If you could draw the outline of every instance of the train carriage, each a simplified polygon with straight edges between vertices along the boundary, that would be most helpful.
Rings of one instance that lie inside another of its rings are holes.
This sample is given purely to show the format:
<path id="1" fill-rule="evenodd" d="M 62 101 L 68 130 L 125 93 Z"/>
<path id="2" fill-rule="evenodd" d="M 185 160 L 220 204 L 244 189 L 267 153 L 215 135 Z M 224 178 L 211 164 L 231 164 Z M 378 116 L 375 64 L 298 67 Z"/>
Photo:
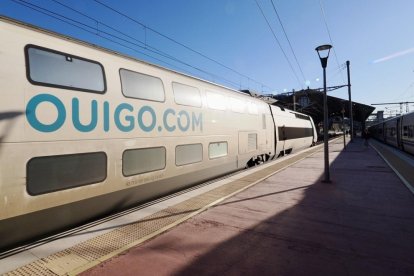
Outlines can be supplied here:
<path id="1" fill-rule="evenodd" d="M 401 141 L 402 149 L 407 152 L 414 154 L 414 113 L 410 113 L 403 116 L 401 122 Z"/>
<path id="2" fill-rule="evenodd" d="M 391 145 L 411 154 L 414 154 L 414 112 L 412 112 L 407 114 L 386 120 L 386 121 L 371 126 L 369 130 L 373 137 L 387 144 Z"/>
<path id="3" fill-rule="evenodd" d="M 384 141 L 387 143 L 396 147 L 398 147 L 398 142 L 399 134 L 398 136 L 399 124 L 399 120 L 396 119 L 398 118 L 393 118 L 395 119 L 391 119 L 384 122 Z"/>
<path id="4" fill-rule="evenodd" d="M 176 190 L 265 161 L 271 158 L 311 146 L 316 140 L 316 132 L 311 117 L 299 113 L 271 106 L 260 100 L 231 89 L 143 62 L 121 54 L 9 19 L 0 17 L 0 36 L 5 38 L 0 47 L 0 169 L 0 251 L 25 242 L 137 204 Z"/>

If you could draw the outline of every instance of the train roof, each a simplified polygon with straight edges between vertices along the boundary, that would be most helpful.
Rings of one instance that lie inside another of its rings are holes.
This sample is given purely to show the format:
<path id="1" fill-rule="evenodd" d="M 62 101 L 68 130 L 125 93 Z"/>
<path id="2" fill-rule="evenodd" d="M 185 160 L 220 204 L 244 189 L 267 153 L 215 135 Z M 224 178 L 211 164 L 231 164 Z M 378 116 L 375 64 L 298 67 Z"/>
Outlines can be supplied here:
<path id="1" fill-rule="evenodd" d="M 29 29 L 35 31 L 40 32 L 62 39 L 88 47 L 111 54 L 115 55 L 151 66 L 159 69 L 164 70 L 190 78 L 206 83 L 226 89 L 239 94 L 240 95 L 249 96 L 254 99 L 260 100 L 262 102 L 266 102 L 259 98 L 238 90 L 216 83 L 199 78 L 177 71 L 155 64 L 151 63 L 123 53 L 88 42 L 75 38 L 53 31 L 36 26 L 32 24 L 15 19 L 8 17 L 9 16 L 0 15 L 0 20 L 5 22 Z"/>
<path id="2" fill-rule="evenodd" d="M 370 127 L 374 127 L 378 125 L 392 121 L 405 116 L 413 116 L 414 114 L 413 110 L 412 112 L 407 113 L 397 116 L 391 118 L 387 118 L 380 122 L 378 122 L 370 126 Z"/>

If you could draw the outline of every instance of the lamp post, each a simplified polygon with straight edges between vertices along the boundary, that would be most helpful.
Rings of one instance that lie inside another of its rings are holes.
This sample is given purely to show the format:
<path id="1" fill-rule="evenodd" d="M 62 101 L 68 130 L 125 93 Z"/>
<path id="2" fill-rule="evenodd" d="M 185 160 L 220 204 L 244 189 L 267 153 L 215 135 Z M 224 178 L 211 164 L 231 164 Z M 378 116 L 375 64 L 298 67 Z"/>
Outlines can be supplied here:
<path id="1" fill-rule="evenodd" d="M 349 113 L 351 134 L 350 138 L 350 142 L 353 142 L 354 131 L 353 128 L 353 111 L 352 106 L 351 91 L 350 74 L 350 61 L 346 61 L 347 69 L 348 88 L 349 104 Z"/>
<path id="2" fill-rule="evenodd" d="M 345 133 L 346 132 L 345 129 L 344 122 L 344 118 L 345 110 L 343 106 L 341 111 L 342 115 L 342 126 L 343 136 L 344 150 L 346 149 Z"/>
<path id="3" fill-rule="evenodd" d="M 326 77 L 326 71 L 327 63 L 329 55 L 332 45 L 326 44 L 327 45 L 322 45 L 315 48 L 317 52 L 320 59 L 323 70 L 324 90 L 324 121 L 323 125 L 324 137 L 324 183 L 330 183 L 329 163 L 328 140 L 328 111 L 327 100 Z"/>

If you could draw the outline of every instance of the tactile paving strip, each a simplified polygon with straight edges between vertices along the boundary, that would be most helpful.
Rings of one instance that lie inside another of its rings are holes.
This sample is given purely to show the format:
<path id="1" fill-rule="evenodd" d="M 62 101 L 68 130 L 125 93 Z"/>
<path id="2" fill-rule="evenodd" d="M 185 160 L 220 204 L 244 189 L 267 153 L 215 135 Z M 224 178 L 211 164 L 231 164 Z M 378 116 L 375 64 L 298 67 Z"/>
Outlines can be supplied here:
<path id="1" fill-rule="evenodd" d="M 390 167 L 398 176 L 407 188 L 414 194 L 414 181 L 413 166 L 409 163 L 395 154 L 395 149 L 394 149 L 387 145 L 385 145 L 380 142 L 373 140 L 375 141 L 370 141 L 370 144 L 384 160 Z"/>
<path id="2" fill-rule="evenodd" d="M 240 192 L 298 161 L 303 159 L 320 150 L 319 146 L 252 173 L 239 179 L 235 180 L 216 188 L 146 217 L 136 222 L 118 228 L 112 231 L 76 245 L 63 251 L 59 252 L 38 260 L 7 273 L 5 275 L 9 276 L 26 275 L 70 275 L 79 273 L 104 261 L 171 228 L 199 213 L 235 194 Z"/>

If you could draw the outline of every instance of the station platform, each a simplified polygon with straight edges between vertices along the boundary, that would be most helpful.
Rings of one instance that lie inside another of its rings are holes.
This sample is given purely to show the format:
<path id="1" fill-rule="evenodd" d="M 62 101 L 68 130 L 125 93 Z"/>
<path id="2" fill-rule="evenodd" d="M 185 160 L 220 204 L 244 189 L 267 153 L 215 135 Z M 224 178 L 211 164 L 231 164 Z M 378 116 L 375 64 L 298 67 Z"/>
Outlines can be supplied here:
<path id="1" fill-rule="evenodd" d="M 323 147 L 319 146 L 235 175 L 203 188 L 194 194 L 183 194 L 182 201 L 162 202 L 163 210 L 150 205 L 147 211 L 138 215 L 127 214 L 118 218 L 117 223 L 101 224 L 73 235 L 82 240 L 71 246 L 67 241 L 75 237 L 55 241 L 54 253 L 49 249 L 35 248 L 29 253 L 38 259 L 4 274 L 9 275 L 71 275 L 75 274 L 86 275 L 414 275 L 414 196 L 410 189 L 413 168 L 410 162 L 403 162 L 403 173 L 393 171 L 399 167 L 390 161 L 384 161 L 387 149 L 371 140 L 371 146 L 365 146 L 363 140 L 357 138 L 351 143 L 347 140 L 346 151 L 341 138 L 329 142 L 331 183 L 323 183 Z"/>

